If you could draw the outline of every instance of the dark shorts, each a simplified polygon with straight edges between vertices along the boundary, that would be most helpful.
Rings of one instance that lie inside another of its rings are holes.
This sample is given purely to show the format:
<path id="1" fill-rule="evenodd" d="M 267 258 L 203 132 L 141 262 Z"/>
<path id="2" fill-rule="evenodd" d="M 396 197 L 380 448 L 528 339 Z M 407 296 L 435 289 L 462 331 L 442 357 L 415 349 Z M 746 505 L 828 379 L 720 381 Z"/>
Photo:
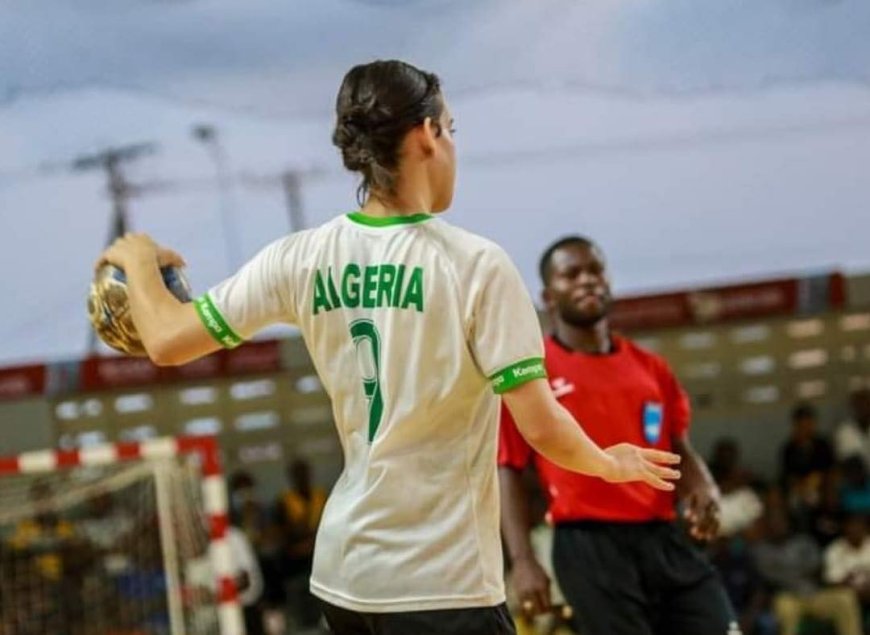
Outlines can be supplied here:
<path id="1" fill-rule="evenodd" d="M 630 524 L 626 523 L 583 522 L 557 525 L 554 536 L 553 564 L 557 579 L 568 604 L 574 608 L 574 627 L 584 635 L 739 635 L 734 614 L 721 581 L 706 557 L 675 524 L 663 522 Z"/>
<path id="2" fill-rule="evenodd" d="M 321 608 L 332 633 L 336 635 L 517 635 L 509 611 L 504 604 L 492 607 L 383 613 L 362 613 L 341 608 L 321 601 Z"/>

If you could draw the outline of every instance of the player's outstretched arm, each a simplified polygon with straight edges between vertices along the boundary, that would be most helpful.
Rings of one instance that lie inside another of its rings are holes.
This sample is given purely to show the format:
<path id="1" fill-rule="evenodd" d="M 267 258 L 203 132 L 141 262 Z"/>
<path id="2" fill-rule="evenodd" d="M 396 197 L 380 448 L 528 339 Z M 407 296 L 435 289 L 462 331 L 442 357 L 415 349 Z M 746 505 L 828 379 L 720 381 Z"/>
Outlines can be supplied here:
<path id="1" fill-rule="evenodd" d="M 203 325 L 192 303 L 182 303 L 165 287 L 159 268 L 167 265 L 184 266 L 184 260 L 173 251 L 159 247 L 150 237 L 144 234 L 128 234 L 113 243 L 100 257 L 96 266 L 108 263 L 123 269 L 127 278 L 128 298 L 135 327 L 151 360 L 158 365 L 181 365 L 210 353 L 221 347 Z"/>
<path id="2" fill-rule="evenodd" d="M 545 379 L 535 379 L 503 394 L 503 398 L 524 438 L 537 451 L 551 461 L 566 469 L 599 477 L 610 482 L 643 481 L 658 489 L 669 491 L 675 488 L 671 481 L 680 478 L 680 472 L 668 466 L 680 463 L 679 455 L 664 451 L 640 447 L 625 443 L 612 446 L 603 450 L 590 439 L 568 411 L 558 403 Z"/>

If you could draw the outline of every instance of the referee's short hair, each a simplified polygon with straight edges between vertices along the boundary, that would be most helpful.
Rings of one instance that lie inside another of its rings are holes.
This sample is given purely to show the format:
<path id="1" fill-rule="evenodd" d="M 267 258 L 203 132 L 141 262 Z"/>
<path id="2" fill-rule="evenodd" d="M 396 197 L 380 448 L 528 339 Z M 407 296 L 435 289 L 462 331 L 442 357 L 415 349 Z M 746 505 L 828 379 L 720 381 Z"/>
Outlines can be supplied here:
<path id="1" fill-rule="evenodd" d="M 548 282 L 552 257 L 555 252 L 564 247 L 571 245 L 576 245 L 599 249 L 600 252 L 600 247 L 591 239 L 582 235 L 569 235 L 559 239 L 546 248 L 539 261 L 539 274 L 544 287 Z"/>

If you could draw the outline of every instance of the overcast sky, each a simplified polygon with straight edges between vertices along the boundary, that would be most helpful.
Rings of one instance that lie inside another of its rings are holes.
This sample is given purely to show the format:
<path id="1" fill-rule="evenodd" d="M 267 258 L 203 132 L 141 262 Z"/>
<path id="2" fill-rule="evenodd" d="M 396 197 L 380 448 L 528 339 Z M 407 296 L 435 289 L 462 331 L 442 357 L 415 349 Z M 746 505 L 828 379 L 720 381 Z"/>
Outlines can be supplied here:
<path id="1" fill-rule="evenodd" d="M 465 91 L 515 83 L 589 85 L 631 92 L 756 88 L 771 81 L 808 81 L 837 78 L 867 81 L 870 76 L 870 5 L 862 0 L 635 0 L 628 2 L 580 2 L 569 0 L 248 0 L 19 0 L 0 4 L 0 93 L 8 99 L 31 90 L 53 90 L 85 84 L 132 87 L 273 113 L 317 113 L 332 102 L 337 77 L 351 64 L 373 57 L 408 57 L 441 72 L 452 90 Z"/>
<path id="2" fill-rule="evenodd" d="M 870 4 L 862 0 L 676 0 L 580 3 L 575 0 L 246 0 L 22 0 L 0 4 L 0 251 L 6 263 L 27 262 L 2 281 L 3 297 L 14 299 L 0 315 L 0 363 L 80 355 L 86 340 L 83 305 L 91 264 L 105 237 L 109 212 L 101 174 L 74 174 L 63 166 L 74 157 L 115 144 L 145 141 L 157 143 L 157 153 L 130 166 L 128 175 L 137 182 L 164 184 L 131 204 L 134 225 L 181 249 L 189 259 L 193 284 L 202 291 L 232 269 L 226 232 L 243 258 L 288 229 L 284 203 L 273 177 L 286 168 L 319 169 L 319 176 L 305 181 L 304 195 L 309 223 L 320 222 L 353 207 L 353 180 L 341 173 L 329 139 L 332 103 L 340 78 L 351 64 L 377 57 L 404 57 L 441 74 L 457 118 L 460 165 L 459 187 L 451 221 L 496 239 L 510 252 L 535 295 L 535 262 L 542 247 L 560 234 L 585 230 L 606 245 L 620 292 L 637 292 L 740 278 L 833 269 L 870 270 L 866 237 L 870 232 L 870 37 Z M 214 167 L 190 134 L 192 124 L 217 124 L 232 170 L 258 177 L 234 184 L 224 199 L 209 181 Z M 221 204 L 232 207 L 230 228 L 219 222 Z"/>

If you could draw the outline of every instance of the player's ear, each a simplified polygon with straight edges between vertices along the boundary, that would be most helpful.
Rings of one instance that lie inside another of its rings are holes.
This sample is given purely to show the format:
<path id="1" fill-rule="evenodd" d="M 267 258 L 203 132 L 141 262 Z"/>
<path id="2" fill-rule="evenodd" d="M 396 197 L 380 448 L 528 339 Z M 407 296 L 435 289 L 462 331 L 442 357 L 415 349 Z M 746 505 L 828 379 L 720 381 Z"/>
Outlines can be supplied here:
<path id="1" fill-rule="evenodd" d="M 424 156 L 430 156 L 435 152 L 437 138 L 441 133 L 441 124 L 430 117 L 426 117 L 422 123 L 417 127 L 417 134 L 419 146 Z"/>

